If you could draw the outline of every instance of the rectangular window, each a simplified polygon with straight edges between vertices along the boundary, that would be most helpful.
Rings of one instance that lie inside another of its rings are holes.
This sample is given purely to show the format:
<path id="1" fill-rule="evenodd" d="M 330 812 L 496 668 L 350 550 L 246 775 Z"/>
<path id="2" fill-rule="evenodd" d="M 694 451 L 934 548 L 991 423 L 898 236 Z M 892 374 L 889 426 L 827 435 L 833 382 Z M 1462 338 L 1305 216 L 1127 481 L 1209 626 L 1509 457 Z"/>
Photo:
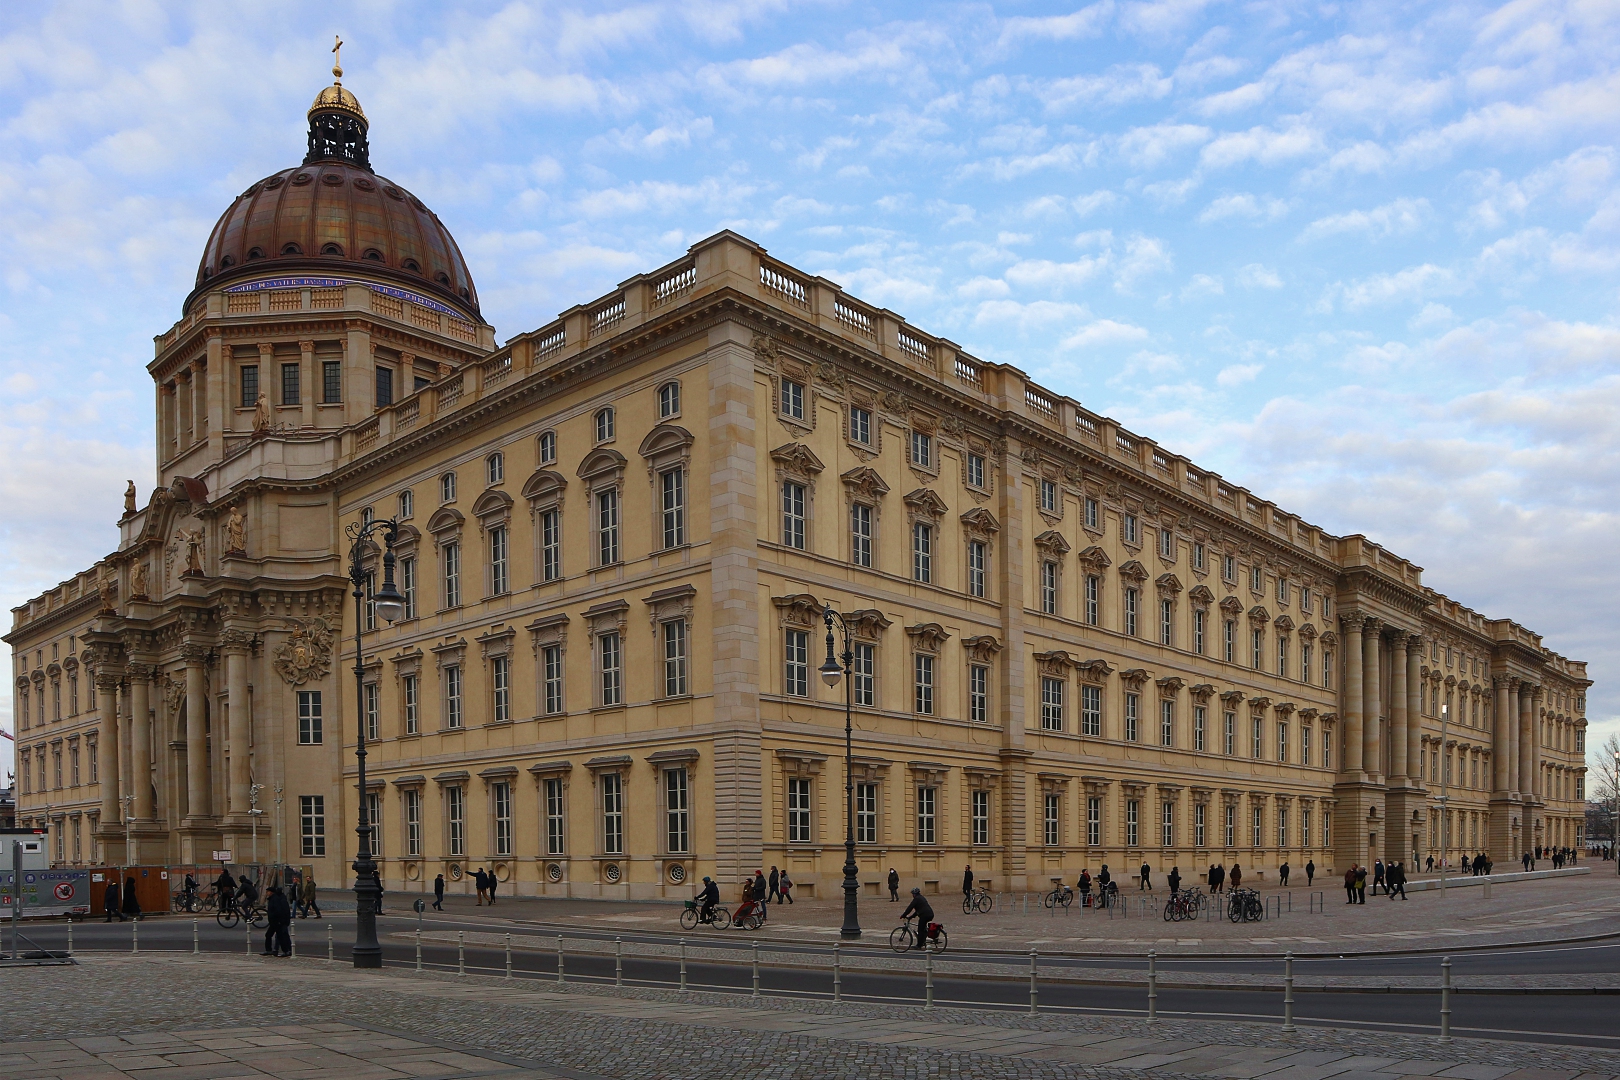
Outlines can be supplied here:
<path id="1" fill-rule="evenodd" d="M 342 361 L 324 361 L 322 365 L 322 379 L 323 393 L 322 402 L 326 404 L 342 403 Z"/>
<path id="2" fill-rule="evenodd" d="M 1206 815 L 1207 807 L 1201 803 L 1194 806 L 1194 846 L 1202 849 L 1206 843 Z"/>
<path id="3" fill-rule="evenodd" d="M 557 714 L 563 712 L 563 692 L 564 678 L 562 648 L 558 643 L 542 647 L 542 692 L 543 712 L 547 714 Z"/>
<path id="4" fill-rule="evenodd" d="M 1193 638 L 1194 652 L 1202 656 L 1205 652 L 1205 632 L 1207 612 L 1201 608 L 1195 608 L 1193 615 Z"/>
<path id="5" fill-rule="evenodd" d="M 1205 569 L 1206 561 L 1206 550 L 1205 545 L 1201 542 L 1194 542 L 1193 547 L 1193 563 L 1194 569 L 1201 571 Z"/>
<path id="6" fill-rule="evenodd" d="M 856 838 L 858 843 L 873 844 L 877 843 L 878 799 L 878 786 L 873 783 L 856 784 Z"/>
<path id="7" fill-rule="evenodd" d="M 1174 818 L 1175 804 L 1170 802 L 1162 802 L 1161 807 L 1161 846 L 1169 848 L 1175 846 L 1175 835 Z"/>
<path id="8" fill-rule="evenodd" d="M 595 415 L 595 430 L 596 442 L 600 443 L 615 439 L 615 411 L 611 408 L 605 408 L 598 411 Z"/>
<path id="9" fill-rule="evenodd" d="M 244 365 L 239 368 L 240 382 L 240 392 L 239 407 L 246 409 L 256 407 L 259 390 L 259 370 L 257 365 Z"/>
<path id="10" fill-rule="evenodd" d="M 1276 597 L 1279 604 L 1285 606 L 1289 603 L 1290 595 L 1290 590 L 1288 582 L 1285 578 L 1279 577 L 1276 583 Z"/>
<path id="11" fill-rule="evenodd" d="M 983 790 L 974 790 L 971 794 L 971 844 L 984 847 L 990 843 L 990 792 Z"/>
<path id="12" fill-rule="evenodd" d="M 602 833 L 604 854 L 615 855 L 624 854 L 624 807 L 622 774 L 615 772 L 601 773 L 600 782 L 602 801 Z"/>
<path id="13" fill-rule="evenodd" d="M 1159 545 L 1159 553 L 1162 558 L 1169 559 L 1174 559 L 1175 553 L 1175 543 L 1173 533 L 1167 529 L 1160 529 L 1158 533 Z"/>
<path id="14" fill-rule="evenodd" d="M 1301 727 L 1301 764 L 1307 766 L 1311 765 L 1312 757 L 1312 738 L 1313 734 L 1312 727 L 1307 724 Z"/>
<path id="15" fill-rule="evenodd" d="M 301 404 L 301 365 L 296 363 L 281 364 L 280 377 L 281 404 L 285 406 L 296 406 Z"/>
<path id="16" fill-rule="evenodd" d="M 911 464 L 930 470 L 933 466 L 932 439 L 930 435 L 919 431 L 912 431 L 911 436 Z"/>
<path id="17" fill-rule="evenodd" d="M 297 691 L 296 701 L 298 721 L 299 745 L 317 745 L 323 742 L 322 691 Z"/>
<path id="18" fill-rule="evenodd" d="M 615 631 L 598 636 L 600 666 L 600 702 L 603 707 L 623 705 L 622 661 L 621 636 Z"/>
<path id="19" fill-rule="evenodd" d="M 1264 636 L 1264 629 L 1253 629 L 1251 634 L 1252 650 L 1252 666 L 1255 671 L 1263 670 Z"/>
<path id="20" fill-rule="evenodd" d="M 544 781 L 544 805 L 547 851 L 547 855 L 561 855 L 565 853 L 564 798 L 564 781 L 559 778 L 549 778 Z"/>
<path id="21" fill-rule="evenodd" d="M 680 397 L 680 383 L 667 383 L 659 388 L 658 397 L 660 419 L 667 419 L 677 415 L 681 412 Z"/>
<path id="22" fill-rule="evenodd" d="M 804 485 L 792 482 L 784 482 L 782 489 L 782 545 L 802 550 L 806 549 L 806 489 Z"/>
<path id="23" fill-rule="evenodd" d="M 661 473 L 661 509 L 663 540 L 663 548 L 668 549 L 683 546 L 686 542 L 686 517 L 685 476 L 684 469 L 677 468 Z"/>
<path id="24" fill-rule="evenodd" d="M 376 609 L 375 598 L 376 588 L 375 571 L 368 571 L 364 576 L 363 590 L 364 594 L 364 604 L 362 609 L 363 629 L 368 632 L 376 629 Z"/>
<path id="25" fill-rule="evenodd" d="M 1138 636 L 1139 594 L 1136 588 L 1125 588 L 1124 593 L 1124 633 L 1129 636 Z"/>
<path id="26" fill-rule="evenodd" d="M 1053 514 L 1057 513 L 1058 492 L 1057 485 L 1049 480 L 1043 478 L 1040 482 L 1040 510 Z"/>
<path id="27" fill-rule="evenodd" d="M 1043 730 L 1064 731 L 1064 683 L 1061 679 L 1046 677 L 1041 681 L 1041 725 Z"/>
<path id="28" fill-rule="evenodd" d="M 446 608 L 455 608 L 460 606 L 460 556 L 459 543 L 446 543 L 442 550 L 444 603 Z"/>
<path id="29" fill-rule="evenodd" d="M 1165 699 L 1161 701 L 1161 745 L 1167 747 L 1174 746 L 1174 701 Z"/>
<path id="30" fill-rule="evenodd" d="M 871 445 L 871 428 L 872 414 L 867 410 L 857 406 L 851 406 L 849 412 L 849 424 L 850 440 L 865 445 Z"/>
<path id="31" fill-rule="evenodd" d="M 868 707 L 876 707 L 875 680 L 875 645 L 864 642 L 858 642 L 853 645 L 852 679 L 853 704 Z"/>
<path id="32" fill-rule="evenodd" d="M 449 729 L 461 729 L 464 721 L 463 698 L 463 671 L 459 665 L 448 665 L 444 669 L 445 713 L 445 727 Z"/>
<path id="33" fill-rule="evenodd" d="M 1224 733 L 1223 742 L 1223 753 L 1228 756 L 1235 756 L 1235 712 L 1226 710 L 1223 714 L 1223 729 Z"/>
<path id="34" fill-rule="evenodd" d="M 492 709 L 492 723 L 505 723 L 511 720 L 510 699 L 510 658 L 506 656 L 491 657 Z"/>
<path id="35" fill-rule="evenodd" d="M 597 523 L 598 557 L 600 566 L 607 566 L 620 562 L 619 517 L 618 493 L 616 489 L 610 489 L 597 493 Z"/>
<path id="36" fill-rule="evenodd" d="M 374 742 L 379 740 L 379 726 L 380 695 L 378 683 L 365 683 L 364 688 L 364 712 L 366 736 L 366 740 Z"/>
<path id="37" fill-rule="evenodd" d="M 917 791 L 916 818 L 916 842 L 920 845 L 931 845 L 936 843 L 936 803 L 937 789 L 931 786 L 918 786 Z"/>
<path id="38" fill-rule="evenodd" d="M 1140 531 L 1137 517 L 1133 514 L 1126 514 L 1123 518 L 1123 527 L 1124 541 L 1128 544 L 1140 544 Z"/>
<path id="39" fill-rule="evenodd" d="M 794 419 L 801 420 L 805 419 L 805 386 L 794 381 L 784 379 L 781 384 L 782 390 L 782 397 L 781 406 L 783 415 Z"/>
<path id="40" fill-rule="evenodd" d="M 809 697 L 809 635 L 807 631 L 789 629 L 785 633 L 784 693 L 790 696 Z"/>
<path id="41" fill-rule="evenodd" d="M 1084 581 L 1084 621 L 1089 625 L 1098 625 L 1099 614 L 1100 578 L 1096 575 L 1086 575 Z"/>
<path id="42" fill-rule="evenodd" d="M 1235 663 L 1235 620 L 1223 620 L 1223 655 L 1226 663 Z"/>
<path id="43" fill-rule="evenodd" d="M 1300 677 L 1302 682 L 1309 684 L 1312 679 L 1312 671 L 1313 649 L 1312 645 L 1302 642 L 1300 653 Z"/>
<path id="44" fill-rule="evenodd" d="M 416 558 L 412 557 L 399 559 L 400 581 L 400 588 L 405 601 L 404 619 L 412 619 L 417 618 Z"/>
<path id="45" fill-rule="evenodd" d="M 492 800 L 494 815 L 494 853 L 498 856 L 508 856 L 512 854 L 513 823 L 511 785 L 505 782 L 498 782 L 491 785 Z"/>
<path id="46" fill-rule="evenodd" d="M 324 795 L 302 795 L 300 800 L 301 838 L 301 849 L 303 857 L 325 857 L 325 826 Z"/>
<path id="47" fill-rule="evenodd" d="M 1251 717 L 1252 723 L 1252 757 L 1257 759 L 1264 758 L 1263 736 L 1264 732 L 1264 723 L 1261 717 Z"/>
<path id="48" fill-rule="evenodd" d="M 1085 526 L 1092 529 L 1100 529 L 1100 508 L 1098 500 L 1089 497 L 1085 499 L 1084 522 Z"/>
<path id="49" fill-rule="evenodd" d="M 854 565 L 870 568 L 872 564 L 873 514 L 872 506 L 857 503 L 851 505 L 851 560 Z"/>
<path id="50" fill-rule="evenodd" d="M 914 711 L 919 714 L 932 715 L 934 711 L 934 692 L 935 656 L 919 653 L 914 655 Z"/>
<path id="51" fill-rule="evenodd" d="M 985 457 L 970 452 L 967 456 L 967 483 L 971 486 L 981 489 L 985 488 Z"/>
<path id="52" fill-rule="evenodd" d="M 1334 685 L 1333 678 L 1333 655 L 1331 650 L 1324 648 L 1322 671 L 1322 685 L 1326 688 L 1332 689 Z"/>
<path id="53" fill-rule="evenodd" d="M 416 788 L 408 788 L 403 791 L 405 810 L 407 846 L 407 854 L 413 856 L 421 856 L 423 852 L 422 845 L 422 792 Z"/>
<path id="54" fill-rule="evenodd" d="M 1057 567 L 1055 563 L 1049 561 L 1042 563 L 1041 572 L 1041 600 L 1043 613 L 1053 615 L 1057 614 L 1058 593 L 1057 574 Z"/>
<path id="55" fill-rule="evenodd" d="M 1229 805 L 1224 808 L 1224 847 L 1229 848 L 1235 847 L 1235 807 Z"/>
<path id="56" fill-rule="evenodd" d="M 788 781 L 788 842 L 793 843 L 810 843 L 812 838 L 811 781 L 809 777 L 790 777 Z"/>
<path id="57" fill-rule="evenodd" d="M 1126 801 L 1126 846 L 1135 847 L 1139 846 L 1139 818 L 1140 806 L 1138 800 L 1132 799 Z"/>
<path id="58" fill-rule="evenodd" d="M 1323 744 L 1322 767 L 1332 769 L 1332 733 L 1330 728 L 1325 728 L 1323 735 Z"/>
<path id="59" fill-rule="evenodd" d="M 664 675 L 664 696 L 669 697 L 683 696 L 688 693 L 687 624 L 683 619 L 662 623 Z"/>
<path id="60" fill-rule="evenodd" d="M 393 401 L 394 372 L 391 368 L 380 366 L 375 368 L 376 396 L 376 407 L 381 408 L 391 405 Z"/>
<path id="61" fill-rule="evenodd" d="M 969 718 L 971 722 L 984 723 L 989 721 L 989 694 L 988 690 L 989 668 L 982 665 L 969 665 Z"/>
<path id="62" fill-rule="evenodd" d="M 1125 737 L 1127 741 L 1140 742 L 1139 721 L 1139 695 L 1134 693 L 1126 693 L 1125 698 Z"/>
<path id="63" fill-rule="evenodd" d="M 1276 674 L 1280 677 L 1286 677 L 1288 673 L 1288 638 L 1280 634 L 1277 640 L 1277 669 Z"/>
<path id="64" fill-rule="evenodd" d="M 978 541 L 970 541 L 967 550 L 968 579 L 967 583 L 969 596 L 984 598 L 986 594 L 986 577 L 987 549 L 985 543 Z"/>
<path id="65" fill-rule="evenodd" d="M 1235 557 L 1230 555 L 1224 555 L 1222 558 L 1222 580 L 1230 582 L 1236 582 L 1236 566 Z"/>
<path id="66" fill-rule="evenodd" d="M 685 768 L 673 768 L 664 771 L 665 819 L 665 839 L 667 852 L 671 854 L 684 854 L 690 851 L 690 824 L 688 798 L 688 774 Z"/>
<path id="67" fill-rule="evenodd" d="M 499 596 L 509 591 L 508 529 L 502 525 L 489 529 L 490 584 L 491 596 Z"/>
<path id="68" fill-rule="evenodd" d="M 540 575 L 542 583 L 556 581 L 561 575 L 560 547 L 561 543 L 561 518 L 560 511 L 554 509 L 542 512 L 540 516 L 541 548 L 541 560 Z"/>
<path id="69" fill-rule="evenodd" d="M 1102 688 L 1094 685 L 1081 685 L 1082 733 L 1086 737 L 1100 737 L 1102 732 Z"/>
<path id="70" fill-rule="evenodd" d="M 370 835 L 372 853 L 380 859 L 383 855 L 382 812 L 382 796 L 380 792 L 366 794 L 366 812 Z"/>
<path id="71" fill-rule="evenodd" d="M 1164 597 L 1160 602 L 1160 629 L 1161 645 L 1168 646 L 1173 646 L 1174 626 L 1173 616 L 1174 610 L 1173 601 Z"/>
<path id="72" fill-rule="evenodd" d="M 1308 848 L 1311 844 L 1312 806 L 1308 803 L 1301 803 L 1300 834 L 1302 845 Z"/>
<path id="73" fill-rule="evenodd" d="M 932 582 L 932 526 L 919 522 L 913 524 L 913 572 L 914 580 L 925 583 Z"/>
<path id="74" fill-rule="evenodd" d="M 1252 845 L 1257 848 L 1263 847 L 1263 809 L 1256 805 L 1252 810 Z"/>
<path id="75" fill-rule="evenodd" d="M 1286 763 L 1288 759 L 1289 731 L 1287 721 L 1277 721 L 1277 761 Z"/>
<path id="76" fill-rule="evenodd" d="M 86 745 L 89 770 L 89 783 L 99 783 L 99 765 L 98 742 L 94 739 L 88 739 Z"/>
<path id="77" fill-rule="evenodd" d="M 1061 798 L 1057 793 L 1049 792 L 1044 795 L 1043 834 L 1044 844 L 1049 847 L 1057 847 L 1061 842 Z"/>
<path id="78" fill-rule="evenodd" d="M 1251 582 L 1250 587 L 1252 592 L 1259 593 L 1264 593 L 1264 578 L 1263 569 L 1258 566 L 1252 566 L 1250 576 Z"/>
<path id="79" fill-rule="evenodd" d="M 1288 846 L 1288 837 L 1289 827 L 1288 810 L 1286 806 L 1279 806 L 1277 810 L 1277 847 L 1284 848 Z"/>

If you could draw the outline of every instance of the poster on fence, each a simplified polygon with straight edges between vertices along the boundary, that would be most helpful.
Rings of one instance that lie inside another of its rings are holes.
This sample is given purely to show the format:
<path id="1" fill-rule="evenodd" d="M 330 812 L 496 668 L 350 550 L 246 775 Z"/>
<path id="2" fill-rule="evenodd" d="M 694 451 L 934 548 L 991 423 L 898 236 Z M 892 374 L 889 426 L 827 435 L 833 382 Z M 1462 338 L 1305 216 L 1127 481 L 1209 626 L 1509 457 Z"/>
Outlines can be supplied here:
<path id="1" fill-rule="evenodd" d="M 20 889 L 23 918 L 89 913 L 91 905 L 89 870 L 58 870 L 31 870 L 0 872 L 0 918 L 12 919 L 14 894 Z"/>

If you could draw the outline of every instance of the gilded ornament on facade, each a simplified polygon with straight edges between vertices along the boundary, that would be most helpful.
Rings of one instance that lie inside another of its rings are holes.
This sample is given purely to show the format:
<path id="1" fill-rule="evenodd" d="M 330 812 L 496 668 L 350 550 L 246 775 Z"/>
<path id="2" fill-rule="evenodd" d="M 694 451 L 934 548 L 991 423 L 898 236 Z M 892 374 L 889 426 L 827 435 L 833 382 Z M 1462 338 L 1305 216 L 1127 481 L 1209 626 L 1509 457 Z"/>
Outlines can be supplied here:
<path id="1" fill-rule="evenodd" d="M 317 617 L 306 620 L 293 620 L 294 628 L 287 638 L 274 652 L 273 667 L 289 685 L 298 686 L 312 680 L 323 678 L 330 669 L 333 647 L 333 632 L 324 619 Z"/>

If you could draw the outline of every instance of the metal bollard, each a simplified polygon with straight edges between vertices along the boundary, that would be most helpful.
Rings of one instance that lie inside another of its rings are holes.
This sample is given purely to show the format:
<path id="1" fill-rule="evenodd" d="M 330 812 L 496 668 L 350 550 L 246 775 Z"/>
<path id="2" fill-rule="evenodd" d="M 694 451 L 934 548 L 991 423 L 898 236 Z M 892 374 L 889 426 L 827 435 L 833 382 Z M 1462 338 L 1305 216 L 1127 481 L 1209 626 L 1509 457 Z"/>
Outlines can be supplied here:
<path id="1" fill-rule="evenodd" d="M 67 924 L 67 953 L 69 956 L 73 955 L 73 920 L 69 916 Z M 194 941 L 195 939 L 195 919 L 194 921 Z M 194 946 L 194 952 L 196 951 Z"/>
<path id="2" fill-rule="evenodd" d="M 132 940 L 132 954 L 138 954 L 139 950 L 138 945 L 138 931 L 139 919 L 135 918 L 131 920 Z"/>
<path id="3" fill-rule="evenodd" d="M 1029 992 L 1029 1014 L 1034 1015 L 1038 1010 L 1037 949 L 1031 948 L 1030 953 Z"/>
<path id="4" fill-rule="evenodd" d="M 465 962 L 464 932 L 458 932 L 458 976 L 466 976 Z"/>
<path id="5" fill-rule="evenodd" d="M 333 929 L 332 924 L 327 924 L 327 936 L 328 952 L 327 961 L 330 965 L 334 960 Z"/>
<path id="6" fill-rule="evenodd" d="M 511 936 L 509 932 L 505 936 L 505 979 L 509 981 L 512 979 L 512 963 Z"/>
<path id="7" fill-rule="evenodd" d="M 250 924 L 244 924 L 245 936 L 245 954 L 250 958 L 252 954 L 252 932 Z"/>
<path id="8" fill-rule="evenodd" d="M 841 1000 L 841 964 L 840 943 L 836 941 L 832 945 L 833 955 L 833 1001 L 838 1004 Z"/>
<path id="9" fill-rule="evenodd" d="M 1293 1020 L 1294 994 L 1293 967 L 1292 951 L 1285 953 L 1284 990 L 1284 1021 L 1282 1031 L 1291 1033 L 1296 1030 Z"/>
<path id="10" fill-rule="evenodd" d="M 687 968 L 686 941 L 684 938 L 679 940 L 680 955 L 679 978 L 679 988 L 682 993 L 686 992 L 687 988 Z"/>
<path id="11" fill-rule="evenodd" d="M 1451 990 L 1451 962 L 1449 956 L 1445 956 L 1442 962 L 1442 977 L 1440 1021 L 1440 1043 L 1451 1043 L 1450 1024 L 1451 1006 L 1450 1002 Z"/>
<path id="12" fill-rule="evenodd" d="M 622 987 L 623 983 L 622 968 L 622 941 L 620 937 L 615 937 L 615 987 Z"/>
<path id="13" fill-rule="evenodd" d="M 289 924 L 289 948 L 290 958 L 297 958 L 296 923 L 294 922 Z"/>
<path id="14" fill-rule="evenodd" d="M 925 952 L 925 1009 L 932 1010 L 934 989 L 933 980 L 933 953 L 931 949 Z"/>
<path id="15" fill-rule="evenodd" d="M 415 933 L 415 970 L 419 972 L 422 970 L 421 930 L 418 927 Z"/>
<path id="16" fill-rule="evenodd" d="M 752 998 L 756 1000 L 760 997 L 759 947 L 755 941 L 752 945 Z"/>
<path id="17" fill-rule="evenodd" d="M 557 977 L 556 984 L 559 988 L 563 986 L 565 982 L 564 953 L 563 936 L 559 934 L 557 937 Z"/>
<path id="18" fill-rule="evenodd" d="M 193 955 L 199 954 L 200 950 L 199 927 L 199 922 L 195 917 L 193 920 Z M 71 922 L 69 928 L 70 951 L 71 953 Z"/>
<path id="19" fill-rule="evenodd" d="M 1148 1008 L 1147 1023 L 1151 1025 L 1157 1024 L 1156 1007 L 1157 992 L 1156 983 L 1156 951 L 1150 950 L 1148 954 Z"/>

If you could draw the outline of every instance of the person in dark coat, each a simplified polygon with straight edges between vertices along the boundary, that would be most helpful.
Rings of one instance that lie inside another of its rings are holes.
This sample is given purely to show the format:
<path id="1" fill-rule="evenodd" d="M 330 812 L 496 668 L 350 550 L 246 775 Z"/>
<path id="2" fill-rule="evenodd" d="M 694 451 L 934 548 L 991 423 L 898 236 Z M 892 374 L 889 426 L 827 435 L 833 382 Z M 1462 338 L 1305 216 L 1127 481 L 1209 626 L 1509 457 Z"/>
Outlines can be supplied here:
<path id="1" fill-rule="evenodd" d="M 895 868 L 891 867 L 888 876 L 887 881 L 891 902 L 898 902 L 899 896 L 898 892 L 900 880 L 899 876 Z"/>
<path id="2" fill-rule="evenodd" d="M 964 874 L 962 887 L 962 891 L 965 898 L 969 897 L 973 890 L 974 876 L 970 863 L 964 867 Z"/>
<path id="3" fill-rule="evenodd" d="M 1402 862 L 1396 862 L 1389 867 L 1386 872 L 1386 895 L 1393 901 L 1398 890 L 1401 899 L 1406 900 L 1407 898 L 1404 887 L 1406 876 Z"/>
<path id="4" fill-rule="evenodd" d="M 217 894 L 218 911 L 228 911 L 234 899 L 236 886 L 236 881 L 226 867 L 222 866 L 221 873 L 214 883 Z"/>
<path id="5" fill-rule="evenodd" d="M 1173 866 L 1167 880 L 1173 897 L 1179 892 L 1182 878 L 1178 866 Z"/>
<path id="6" fill-rule="evenodd" d="M 1307 888 L 1312 885 L 1316 868 L 1313 860 L 1308 860 L 1305 869 L 1307 876 Z"/>
<path id="7" fill-rule="evenodd" d="M 1235 862 L 1228 875 L 1233 890 L 1241 889 L 1242 873 L 1240 865 Z"/>
<path id="8" fill-rule="evenodd" d="M 753 899 L 762 904 L 766 902 L 768 894 L 768 885 L 762 870 L 757 869 L 753 885 Z"/>
<path id="9" fill-rule="evenodd" d="M 268 926 L 265 937 L 264 956 L 291 956 L 291 944 L 289 930 L 292 915 L 291 906 L 279 885 L 273 885 L 268 889 L 267 910 Z"/>
<path id="10" fill-rule="evenodd" d="M 122 911 L 125 916 L 137 919 L 141 918 L 141 910 L 138 900 L 135 879 L 131 876 L 126 879 L 122 899 Z"/>
<path id="11" fill-rule="evenodd" d="M 474 878 L 477 897 L 477 901 L 475 906 L 483 906 L 487 894 L 488 886 L 487 875 L 483 869 L 479 868 L 475 873 Z"/>
<path id="12" fill-rule="evenodd" d="M 1140 868 L 1139 875 L 1139 891 L 1143 890 L 1152 891 L 1152 887 L 1150 879 L 1150 865 L 1145 861 Z"/>
<path id="13" fill-rule="evenodd" d="M 1381 859 L 1375 861 L 1373 869 L 1373 877 L 1372 894 L 1376 897 L 1380 885 L 1385 885 L 1385 866 Z M 1387 884 L 1385 887 L 1387 892 Z"/>
<path id="14" fill-rule="evenodd" d="M 434 888 L 435 899 L 432 906 L 436 910 L 443 911 L 442 905 L 445 889 L 444 875 L 440 874 L 435 877 Z"/>
<path id="15" fill-rule="evenodd" d="M 495 904 L 496 892 L 499 881 L 491 867 L 486 873 L 488 885 L 488 900 L 491 907 Z"/>
<path id="16" fill-rule="evenodd" d="M 779 869 L 774 865 L 772 865 L 768 879 L 768 889 L 766 898 L 766 902 L 770 902 L 774 899 L 777 904 L 781 902 L 779 886 Z"/>
<path id="17" fill-rule="evenodd" d="M 372 873 L 372 880 L 375 887 L 377 896 L 375 913 L 379 915 L 383 913 L 382 901 L 383 893 L 383 887 L 380 878 L 380 873 L 375 870 Z"/>
<path id="18" fill-rule="evenodd" d="M 112 876 L 109 880 L 104 893 L 104 905 L 107 913 L 104 921 L 110 923 L 115 916 L 121 923 L 124 919 L 121 907 L 121 892 L 116 876 Z"/>
<path id="19" fill-rule="evenodd" d="M 1353 863 L 1345 873 L 1343 881 L 1347 894 L 1347 904 L 1354 904 L 1356 901 L 1356 865 Z"/>
<path id="20" fill-rule="evenodd" d="M 1279 866 L 1279 883 L 1283 888 L 1288 886 L 1290 871 L 1290 866 L 1286 860 Z"/>

